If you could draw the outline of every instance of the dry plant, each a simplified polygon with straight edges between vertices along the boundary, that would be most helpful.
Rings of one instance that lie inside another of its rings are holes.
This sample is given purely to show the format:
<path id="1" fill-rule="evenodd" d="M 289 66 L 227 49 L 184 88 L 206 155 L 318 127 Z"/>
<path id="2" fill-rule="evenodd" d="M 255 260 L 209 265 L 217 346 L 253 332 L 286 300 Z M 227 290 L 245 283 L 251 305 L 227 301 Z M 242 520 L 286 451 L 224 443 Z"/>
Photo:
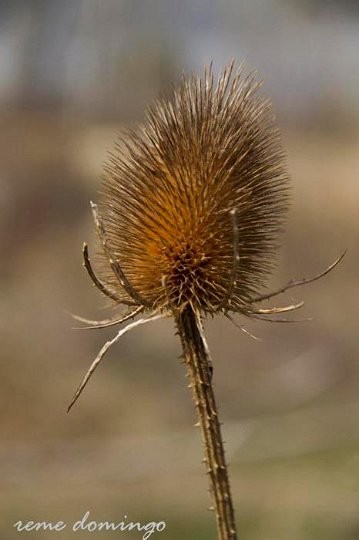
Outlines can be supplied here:
<path id="1" fill-rule="evenodd" d="M 84 264 L 95 286 L 116 304 L 129 306 L 129 312 L 121 318 L 102 321 L 91 321 L 75 316 L 89 328 L 101 328 L 122 323 L 141 314 L 145 316 L 128 324 L 103 346 L 77 390 L 69 406 L 73 405 L 107 351 L 123 334 L 140 325 L 166 317 L 173 317 L 182 343 L 184 359 L 196 408 L 203 439 L 206 469 L 209 476 L 217 523 L 218 539 L 237 539 L 234 512 L 216 402 L 212 385 L 212 364 L 202 325 L 202 317 L 221 313 L 234 322 L 233 315 L 237 314 L 252 318 L 276 321 L 293 321 L 270 317 L 299 309 L 303 302 L 280 307 L 260 307 L 260 303 L 292 288 L 320 278 L 337 265 L 341 257 L 322 273 L 309 279 L 293 281 L 273 292 L 260 294 L 265 279 L 273 267 L 273 259 L 288 203 L 288 179 L 279 132 L 276 127 L 270 102 L 258 94 L 260 85 L 254 73 L 245 74 L 242 67 L 235 73 L 232 61 L 215 83 L 211 66 L 202 77 L 184 77 L 169 99 L 160 100 L 148 111 L 146 124 L 136 132 L 130 131 L 112 153 L 104 175 L 99 208 L 91 202 L 93 215 L 102 249 L 98 278 L 90 262 L 87 245 L 83 249 Z"/>

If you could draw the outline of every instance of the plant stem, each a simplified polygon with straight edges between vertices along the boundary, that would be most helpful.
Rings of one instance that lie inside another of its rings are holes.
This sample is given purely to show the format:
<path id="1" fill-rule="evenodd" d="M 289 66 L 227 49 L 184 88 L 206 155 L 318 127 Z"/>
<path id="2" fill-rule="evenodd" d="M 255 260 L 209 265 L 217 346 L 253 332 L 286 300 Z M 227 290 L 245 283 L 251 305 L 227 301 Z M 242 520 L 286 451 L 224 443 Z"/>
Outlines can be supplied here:
<path id="1" fill-rule="evenodd" d="M 176 316 L 176 322 L 184 353 L 184 361 L 187 368 L 190 383 L 201 429 L 205 456 L 204 461 L 207 467 L 207 472 L 210 478 L 210 483 L 217 523 L 218 539 L 223 540 L 237 540 L 237 535 L 233 507 L 219 419 L 212 385 L 211 362 L 207 344 L 203 333 L 200 315 L 190 307 L 187 308 Z"/>

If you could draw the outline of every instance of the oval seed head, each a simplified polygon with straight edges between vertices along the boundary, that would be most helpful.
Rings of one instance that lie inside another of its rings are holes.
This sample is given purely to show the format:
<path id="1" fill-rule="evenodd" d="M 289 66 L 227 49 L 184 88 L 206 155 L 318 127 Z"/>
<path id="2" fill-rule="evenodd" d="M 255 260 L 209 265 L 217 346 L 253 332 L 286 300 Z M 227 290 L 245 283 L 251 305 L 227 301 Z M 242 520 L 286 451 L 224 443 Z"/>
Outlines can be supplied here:
<path id="1" fill-rule="evenodd" d="M 259 83 L 253 73 L 245 77 L 241 69 L 234 75 L 231 63 L 215 84 L 211 68 L 201 77 L 185 77 L 170 99 L 157 101 L 148 111 L 145 125 L 136 133 L 131 132 L 123 142 L 126 152 L 118 146 L 112 154 L 103 179 L 100 212 L 109 247 L 136 295 L 135 304 L 140 297 L 147 308 L 169 310 L 182 309 L 188 305 L 207 313 L 234 311 L 246 313 L 252 297 L 257 293 L 271 268 L 277 240 L 288 201 L 288 182 L 280 136 L 275 124 L 270 102 L 258 95 Z M 125 299 L 129 300 L 129 295 L 111 270 L 108 260 L 104 257 L 101 263 L 104 282 Z"/>

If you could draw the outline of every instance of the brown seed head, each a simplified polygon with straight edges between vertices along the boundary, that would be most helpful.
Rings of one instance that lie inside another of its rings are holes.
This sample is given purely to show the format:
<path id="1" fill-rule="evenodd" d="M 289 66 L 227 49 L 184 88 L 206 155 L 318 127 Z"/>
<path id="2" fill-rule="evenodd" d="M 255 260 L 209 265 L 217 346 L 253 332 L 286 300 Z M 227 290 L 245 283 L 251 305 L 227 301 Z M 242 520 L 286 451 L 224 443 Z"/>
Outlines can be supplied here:
<path id="1" fill-rule="evenodd" d="M 100 213 L 110 249 L 132 287 L 148 308 L 168 310 L 181 309 L 188 305 L 207 313 L 234 311 L 246 313 L 252 297 L 257 293 L 270 269 L 288 198 L 288 178 L 285 170 L 281 142 L 270 103 L 258 95 L 259 83 L 253 73 L 245 77 L 241 69 L 234 74 L 232 64 L 227 67 L 215 84 L 211 68 L 201 77 L 184 78 L 169 100 L 160 100 L 148 111 L 146 124 L 136 133 L 131 132 L 124 142 L 126 152 L 117 147 L 110 160 L 103 180 Z M 107 259 L 103 258 L 102 271 L 104 283 L 124 299 L 131 299 L 111 270 Z"/>

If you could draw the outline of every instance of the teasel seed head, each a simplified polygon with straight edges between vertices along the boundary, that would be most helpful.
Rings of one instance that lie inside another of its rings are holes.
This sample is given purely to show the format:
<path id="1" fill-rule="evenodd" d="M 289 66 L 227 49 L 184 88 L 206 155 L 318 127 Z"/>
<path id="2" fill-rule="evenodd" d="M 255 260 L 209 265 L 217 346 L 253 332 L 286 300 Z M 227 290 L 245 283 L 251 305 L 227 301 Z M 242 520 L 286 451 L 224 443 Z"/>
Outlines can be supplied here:
<path id="1" fill-rule="evenodd" d="M 170 99 L 158 101 L 148 112 L 146 124 L 136 133 L 132 132 L 122 141 L 126 151 L 117 146 L 107 166 L 103 181 L 100 208 L 92 203 L 93 216 L 102 246 L 101 277 L 97 277 L 89 258 L 87 243 L 83 247 L 84 265 L 94 285 L 105 295 L 118 303 L 133 307 L 119 318 L 96 321 L 74 315 L 75 319 L 88 325 L 81 328 L 101 328 L 120 325 L 145 311 L 150 313 L 126 325 L 103 345 L 78 387 L 68 407 L 68 411 L 72 408 L 110 347 L 133 328 L 173 315 L 183 349 L 183 359 L 186 366 L 204 444 L 205 462 L 210 479 L 219 540 L 237 539 L 235 516 L 217 407 L 212 384 L 213 367 L 202 323 L 202 315 L 222 313 L 247 333 L 251 334 L 235 322 L 229 312 L 237 312 L 257 319 L 281 322 L 289 319 L 269 319 L 268 315 L 294 311 L 303 306 L 303 302 L 286 306 L 261 308 L 257 305 L 290 289 L 318 280 L 327 274 L 341 261 L 345 252 L 325 270 L 312 278 L 292 281 L 273 292 L 258 294 L 270 269 L 288 201 L 288 181 L 280 138 L 269 102 L 258 94 L 259 85 L 254 74 L 245 76 L 242 69 L 233 74 L 233 63 L 226 67 L 215 84 L 211 67 L 202 77 L 185 77 Z"/>
<path id="2" fill-rule="evenodd" d="M 248 313 L 253 296 L 258 293 L 272 267 L 278 239 L 288 202 L 288 180 L 281 141 L 270 102 L 258 94 L 260 83 L 253 72 L 246 76 L 242 67 L 236 73 L 232 62 L 215 82 L 211 66 L 202 76 L 184 77 L 170 98 L 157 101 L 148 111 L 145 124 L 136 132 L 131 131 L 111 155 L 104 174 L 99 209 L 107 253 L 101 259 L 100 271 L 104 285 L 125 303 L 141 305 L 152 311 L 181 311 L 188 305 L 203 313 L 233 312 Z M 125 281 L 109 265 L 109 254 L 121 270 Z"/>

